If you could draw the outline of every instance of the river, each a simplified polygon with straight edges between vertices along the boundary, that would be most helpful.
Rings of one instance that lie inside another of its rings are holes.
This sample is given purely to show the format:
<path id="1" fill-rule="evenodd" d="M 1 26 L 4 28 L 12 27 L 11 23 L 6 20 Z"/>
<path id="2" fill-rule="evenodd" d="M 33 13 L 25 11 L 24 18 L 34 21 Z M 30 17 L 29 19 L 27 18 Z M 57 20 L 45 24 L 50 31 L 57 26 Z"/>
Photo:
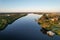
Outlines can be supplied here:
<path id="1" fill-rule="evenodd" d="M 45 34 L 40 31 L 42 29 L 40 25 L 35 21 L 43 15 L 33 14 L 29 14 L 26 16 L 22 17 L 18 19 L 14 22 L 13 23 L 8 25 L 4 30 L 0 31 L 0 40 L 59 40 L 60 38 L 60 37 L 56 35 L 53 37 L 51 37 Z"/>

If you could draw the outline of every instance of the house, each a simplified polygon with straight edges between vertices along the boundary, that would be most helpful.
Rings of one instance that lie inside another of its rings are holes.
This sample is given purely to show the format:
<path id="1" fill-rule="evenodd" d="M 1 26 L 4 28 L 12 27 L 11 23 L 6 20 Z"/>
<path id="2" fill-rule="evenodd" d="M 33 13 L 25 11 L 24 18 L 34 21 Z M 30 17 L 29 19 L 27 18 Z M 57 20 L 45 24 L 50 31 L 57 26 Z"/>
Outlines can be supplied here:
<path id="1" fill-rule="evenodd" d="M 54 17 L 49 20 L 53 21 L 58 21 L 58 17 Z"/>
<path id="2" fill-rule="evenodd" d="M 54 36 L 55 34 L 55 33 L 51 31 L 47 31 L 47 34 L 50 36 Z"/>

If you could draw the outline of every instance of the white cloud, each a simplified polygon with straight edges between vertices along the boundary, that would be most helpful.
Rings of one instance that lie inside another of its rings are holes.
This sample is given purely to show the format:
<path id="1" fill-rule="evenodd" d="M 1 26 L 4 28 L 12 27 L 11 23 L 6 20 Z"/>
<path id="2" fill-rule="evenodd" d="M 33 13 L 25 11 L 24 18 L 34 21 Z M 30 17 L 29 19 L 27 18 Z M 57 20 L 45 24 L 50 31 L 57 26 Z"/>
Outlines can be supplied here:
<path id="1" fill-rule="evenodd" d="M 8 8 L 10 9 L 4 8 L 0 8 L 0 12 L 60 12 L 59 9 L 47 9 L 35 8 Z"/>

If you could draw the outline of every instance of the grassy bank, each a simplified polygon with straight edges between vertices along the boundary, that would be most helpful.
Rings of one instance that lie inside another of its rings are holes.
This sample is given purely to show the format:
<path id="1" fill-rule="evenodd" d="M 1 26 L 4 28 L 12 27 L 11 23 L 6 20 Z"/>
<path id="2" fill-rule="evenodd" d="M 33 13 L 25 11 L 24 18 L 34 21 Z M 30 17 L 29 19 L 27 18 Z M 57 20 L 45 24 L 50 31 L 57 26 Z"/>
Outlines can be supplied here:
<path id="1" fill-rule="evenodd" d="M 21 17 L 28 15 L 27 14 L 23 14 L 22 13 L 20 14 L 15 13 L 15 14 L 10 13 L 12 14 L 8 14 L 4 13 L 6 14 L 0 14 L 0 30 L 3 30 L 7 25 L 12 23 L 17 19 Z"/>
<path id="2" fill-rule="evenodd" d="M 53 31 L 54 32 L 58 35 L 60 35 L 60 14 L 50 13 L 52 14 L 42 14 L 44 15 L 40 18 L 38 20 L 39 25 L 41 25 L 41 27 L 49 31 Z"/>

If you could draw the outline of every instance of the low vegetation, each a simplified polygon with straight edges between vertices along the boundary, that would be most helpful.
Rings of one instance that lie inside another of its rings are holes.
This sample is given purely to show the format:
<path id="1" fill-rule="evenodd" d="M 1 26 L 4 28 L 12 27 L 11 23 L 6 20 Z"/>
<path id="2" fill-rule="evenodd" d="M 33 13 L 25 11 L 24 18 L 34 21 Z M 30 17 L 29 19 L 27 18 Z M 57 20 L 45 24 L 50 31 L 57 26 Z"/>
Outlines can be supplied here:
<path id="1" fill-rule="evenodd" d="M 23 13 L 19 14 L 15 13 L 16 14 L 8 14 L 4 13 L 6 14 L 0 14 L 0 30 L 3 30 L 7 25 L 12 23 L 13 22 L 17 19 L 26 15 L 28 14 L 21 14 Z"/>
<path id="2" fill-rule="evenodd" d="M 52 31 L 58 35 L 60 35 L 60 14 L 52 13 L 48 13 L 50 14 L 43 14 L 43 16 L 42 17 L 38 19 L 38 24 L 40 24 L 42 28 L 43 28 L 49 31 Z"/>

